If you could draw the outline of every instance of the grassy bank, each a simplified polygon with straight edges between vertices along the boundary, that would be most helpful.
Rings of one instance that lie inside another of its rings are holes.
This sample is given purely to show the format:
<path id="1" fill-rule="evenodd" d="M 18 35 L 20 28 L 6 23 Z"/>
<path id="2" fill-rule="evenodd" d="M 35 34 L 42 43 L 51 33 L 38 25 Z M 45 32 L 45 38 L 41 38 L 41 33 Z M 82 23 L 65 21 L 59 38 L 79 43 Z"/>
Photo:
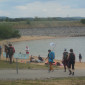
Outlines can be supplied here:
<path id="1" fill-rule="evenodd" d="M 72 27 L 70 26 L 74 27 L 72 26 L 76 27 L 74 26 L 80 27 L 85 26 L 85 24 L 83 24 L 79 21 L 30 21 L 30 24 L 29 24 L 25 21 L 21 21 L 19 22 L 0 22 L 0 24 L 9 24 L 13 26 L 13 28 L 48 28 L 61 27 L 70 27 L 68 26 Z"/>
<path id="2" fill-rule="evenodd" d="M 48 69 L 48 66 L 46 65 L 41 65 L 38 63 L 18 63 L 18 68 L 21 69 Z M 16 69 L 16 62 L 14 62 L 11 64 L 8 62 L 4 61 L 0 61 L 0 69 Z M 58 69 L 59 67 L 58 66 L 54 66 L 54 69 Z"/>
<path id="3" fill-rule="evenodd" d="M 78 78 L 59 78 L 55 79 L 41 80 L 23 80 L 9 81 L 2 81 L 4 80 L 0 81 L 0 85 L 85 85 L 85 77 L 78 77 L 80 78 L 76 77 Z"/>
<path id="4" fill-rule="evenodd" d="M 34 69 L 37 68 L 35 69 L 44 68 L 44 66 L 34 64 L 26 63 L 18 63 L 19 70 L 20 69 Z M 14 62 L 11 64 L 8 62 L 4 61 L 0 61 L 0 69 L 16 69 L 16 62 Z"/>

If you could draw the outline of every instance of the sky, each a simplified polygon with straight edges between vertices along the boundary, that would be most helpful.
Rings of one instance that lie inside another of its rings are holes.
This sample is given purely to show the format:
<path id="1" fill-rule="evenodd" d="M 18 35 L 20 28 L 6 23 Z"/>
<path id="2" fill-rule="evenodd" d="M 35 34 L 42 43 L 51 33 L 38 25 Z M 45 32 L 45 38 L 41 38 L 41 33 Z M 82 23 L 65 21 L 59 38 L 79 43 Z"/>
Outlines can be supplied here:
<path id="1" fill-rule="evenodd" d="M 85 17 L 85 0 L 0 0 L 0 16 L 6 16 L 12 18 L 28 17 Z"/>

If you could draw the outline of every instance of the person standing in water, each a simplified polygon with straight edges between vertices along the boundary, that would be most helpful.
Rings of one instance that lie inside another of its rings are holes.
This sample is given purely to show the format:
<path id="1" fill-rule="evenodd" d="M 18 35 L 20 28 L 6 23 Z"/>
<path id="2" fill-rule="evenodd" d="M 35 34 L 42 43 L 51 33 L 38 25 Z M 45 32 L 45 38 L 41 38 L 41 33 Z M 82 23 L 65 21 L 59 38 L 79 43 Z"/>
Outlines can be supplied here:
<path id="1" fill-rule="evenodd" d="M 29 48 L 30 47 L 26 46 L 26 51 L 25 49 L 27 55 L 28 53 L 29 55 Z"/>
<path id="2" fill-rule="evenodd" d="M 79 61 L 81 64 L 82 57 L 81 52 L 79 55 Z"/>

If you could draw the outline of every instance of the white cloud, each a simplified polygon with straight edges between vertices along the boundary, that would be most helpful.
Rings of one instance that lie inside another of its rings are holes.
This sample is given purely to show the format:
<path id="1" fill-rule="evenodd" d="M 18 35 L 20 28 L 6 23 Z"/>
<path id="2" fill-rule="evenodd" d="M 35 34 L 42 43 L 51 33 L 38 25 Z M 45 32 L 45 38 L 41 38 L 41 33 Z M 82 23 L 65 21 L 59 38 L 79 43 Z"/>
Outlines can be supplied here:
<path id="1" fill-rule="evenodd" d="M 11 14 L 8 12 L 0 10 L 0 16 L 9 16 Z"/>
<path id="2" fill-rule="evenodd" d="M 81 8 L 77 9 L 79 8 L 75 9 L 77 8 L 74 9 L 67 5 L 65 6 L 62 5 L 57 3 L 56 1 L 52 1 L 48 2 L 38 2 L 28 3 L 25 5 L 20 5 L 13 8 L 15 9 L 11 10 L 7 11 L 8 12 L 4 11 L 6 12 L 5 15 L 7 16 L 8 15 L 10 17 L 36 17 L 34 16 L 43 17 L 66 17 L 67 15 L 72 16 L 84 16 L 85 18 L 85 8 L 83 8 L 79 9 Z"/>
<path id="3" fill-rule="evenodd" d="M 16 8 L 22 11 L 27 9 L 27 7 L 25 6 L 16 6 Z"/>

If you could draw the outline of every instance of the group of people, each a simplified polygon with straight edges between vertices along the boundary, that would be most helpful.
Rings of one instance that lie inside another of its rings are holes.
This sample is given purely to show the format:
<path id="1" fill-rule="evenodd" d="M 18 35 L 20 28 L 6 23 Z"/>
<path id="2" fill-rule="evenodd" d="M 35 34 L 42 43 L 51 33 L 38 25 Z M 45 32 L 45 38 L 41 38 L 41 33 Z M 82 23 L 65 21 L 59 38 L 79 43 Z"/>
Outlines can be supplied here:
<path id="1" fill-rule="evenodd" d="M 69 75 L 72 75 L 70 74 L 74 75 L 74 71 L 75 61 L 75 55 L 72 48 L 71 50 L 70 48 L 70 52 L 68 53 L 66 49 L 65 49 L 63 53 L 63 57 L 62 61 L 64 66 L 64 70 L 66 73 L 66 67 L 67 67 L 69 71 Z"/>
<path id="2" fill-rule="evenodd" d="M 13 58 L 14 52 L 15 54 L 15 49 L 12 45 L 11 43 L 7 45 L 4 45 L 4 51 L 6 54 L 6 61 L 8 61 L 9 59 L 10 63 L 11 64 L 12 64 Z"/>
<path id="3" fill-rule="evenodd" d="M 74 71 L 75 61 L 75 55 L 72 48 L 71 50 L 70 48 L 70 53 L 68 53 L 66 49 L 65 49 L 63 53 L 63 57 L 62 61 L 64 66 L 64 70 L 66 73 L 66 66 L 69 70 L 69 75 L 72 75 L 70 74 L 74 75 Z M 81 63 L 82 56 L 80 52 L 79 57 L 79 62 Z"/>
<path id="4" fill-rule="evenodd" d="M 65 48 L 63 54 L 62 62 L 64 66 L 64 72 L 66 72 L 66 68 L 68 68 L 69 72 L 69 75 L 72 75 L 70 74 L 74 75 L 74 71 L 75 67 L 74 69 L 75 63 L 75 55 L 73 51 L 73 49 L 68 50 L 70 51 L 69 54 Z M 50 50 L 48 50 L 48 55 L 46 59 L 48 59 L 49 65 L 49 72 L 51 71 L 55 71 L 53 69 L 53 65 L 52 67 L 54 61 L 53 61 L 55 57 L 55 53 Z M 81 54 L 80 53 L 79 56 L 80 61 L 79 59 L 80 63 L 82 58 Z"/>
<path id="5" fill-rule="evenodd" d="M 68 50 L 70 51 L 69 54 L 65 48 L 63 54 L 62 62 L 64 66 L 64 72 L 66 72 L 67 67 L 69 71 L 69 75 L 72 75 L 70 74 L 74 75 L 74 71 L 75 61 L 75 55 L 73 51 L 73 49 Z M 4 45 L 4 51 L 6 54 L 6 60 L 7 62 L 9 58 L 10 64 L 11 64 L 13 60 L 13 56 L 15 52 L 15 48 L 11 45 L 13 44 L 7 44 L 9 45 Z M 53 51 L 49 50 L 48 51 L 48 55 L 46 59 L 48 59 L 49 65 L 49 72 L 51 71 L 55 71 L 53 69 L 53 65 L 52 67 L 54 61 L 53 61 L 55 58 L 55 53 Z M 39 54 L 38 59 L 39 63 L 41 60 L 43 63 L 44 60 Z M 29 49 L 27 45 L 26 48 L 26 54 L 29 54 Z M 79 56 L 79 61 L 81 62 L 82 57 L 80 53 Z M 31 55 L 30 60 L 31 63 L 32 61 L 33 63 L 34 59 Z M 1 57 L 2 48 L 0 45 L 0 59 Z"/>
<path id="6" fill-rule="evenodd" d="M 35 59 L 31 54 L 30 61 L 31 62 L 35 62 L 39 63 L 44 62 L 44 60 L 40 55 Z"/>

